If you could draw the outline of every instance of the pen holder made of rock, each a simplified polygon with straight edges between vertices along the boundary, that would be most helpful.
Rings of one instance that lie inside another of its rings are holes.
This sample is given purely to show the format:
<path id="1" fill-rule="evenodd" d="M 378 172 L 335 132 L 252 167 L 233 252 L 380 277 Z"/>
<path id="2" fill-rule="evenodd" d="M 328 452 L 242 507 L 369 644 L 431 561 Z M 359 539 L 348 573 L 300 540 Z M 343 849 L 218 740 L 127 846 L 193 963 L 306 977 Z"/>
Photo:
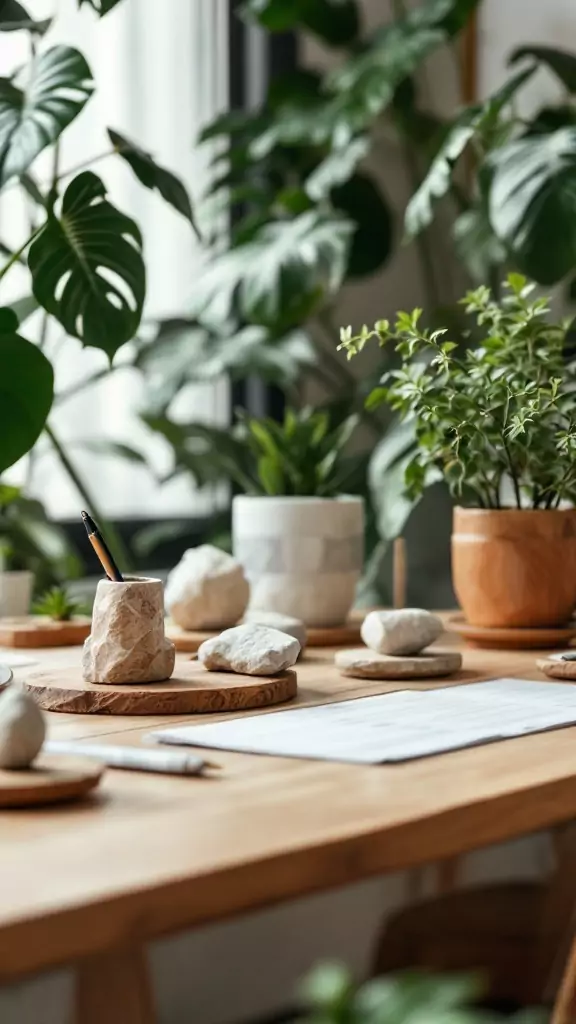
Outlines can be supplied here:
<path id="1" fill-rule="evenodd" d="M 85 642 L 82 659 L 83 678 L 88 682 L 118 684 L 151 683 L 169 679 L 174 669 L 175 651 L 173 643 L 164 636 L 164 593 L 162 581 L 155 579 L 128 577 L 122 582 L 99 580 L 94 604 L 91 634 Z"/>

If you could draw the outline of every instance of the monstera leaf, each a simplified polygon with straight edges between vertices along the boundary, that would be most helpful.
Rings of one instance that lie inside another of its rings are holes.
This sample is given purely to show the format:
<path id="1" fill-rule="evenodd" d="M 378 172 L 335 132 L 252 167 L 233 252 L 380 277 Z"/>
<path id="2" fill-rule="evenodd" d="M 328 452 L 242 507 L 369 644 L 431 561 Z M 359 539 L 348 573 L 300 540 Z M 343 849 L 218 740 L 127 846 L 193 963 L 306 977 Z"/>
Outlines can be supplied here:
<path id="1" fill-rule="evenodd" d="M 449 130 L 432 163 L 424 180 L 407 207 L 405 218 L 405 226 L 407 237 L 412 238 L 429 225 L 433 219 L 433 203 L 443 197 L 449 190 L 454 167 L 470 141 L 478 133 L 492 127 L 499 117 L 502 110 L 533 74 L 536 67 L 531 67 L 517 74 L 484 103 L 471 106 L 463 110 Z"/>
<path id="2" fill-rule="evenodd" d="M 118 153 L 129 165 L 138 179 L 146 188 L 158 191 L 165 201 L 189 221 L 195 232 L 199 235 L 195 222 L 191 202 L 187 190 L 181 180 L 171 172 L 157 164 L 151 155 L 112 129 L 107 129 L 108 135 L 112 144 Z"/>
<path id="3" fill-rule="evenodd" d="M 241 316 L 252 322 L 274 327 L 279 332 L 288 329 L 303 320 L 340 286 L 346 270 L 349 242 L 354 225 L 344 217 L 311 210 L 290 221 L 280 221 L 267 224 L 257 232 L 251 241 L 217 257 L 195 284 L 194 312 L 202 315 L 206 323 L 221 324 L 230 319 L 237 306 Z"/>
<path id="4" fill-rule="evenodd" d="M 527 58 L 535 61 L 548 67 L 557 77 L 569 92 L 576 93 L 576 56 L 572 53 L 547 46 L 525 46 L 517 49 L 513 52 L 509 60 L 509 64 L 514 64 Z"/>
<path id="5" fill-rule="evenodd" d="M 29 67 L 29 76 L 23 91 L 10 79 L 0 79 L 0 188 L 12 177 L 22 175 L 42 150 L 56 140 L 63 130 L 80 112 L 91 94 L 93 86 L 90 69 L 82 54 L 67 46 L 55 46 L 36 57 Z"/>
<path id="6" fill-rule="evenodd" d="M 53 398 L 53 373 L 51 365 L 40 349 L 18 334 L 18 319 L 12 310 L 4 308 L 0 310 L 0 474 L 10 467 L 31 449 L 42 430 L 51 407 Z"/>
<path id="7" fill-rule="evenodd" d="M 114 8 L 121 0 L 78 0 L 78 7 L 81 8 L 86 2 L 102 17 Z"/>
<path id="8" fill-rule="evenodd" d="M 118 348 L 133 337 L 139 325 L 145 293 L 145 270 L 142 254 L 142 239 L 137 225 L 108 202 L 104 184 L 93 172 L 82 172 L 70 183 L 63 197 L 61 216 L 50 215 L 45 227 L 30 248 L 29 259 L 34 294 L 40 304 L 58 319 L 68 333 L 81 339 L 85 346 L 103 349 L 111 360 Z"/>
<path id="9" fill-rule="evenodd" d="M 13 31 L 26 30 L 42 36 L 51 25 L 52 19 L 46 19 L 39 21 L 34 20 L 17 0 L 0 0 L 0 31 Z"/>
<path id="10" fill-rule="evenodd" d="M 554 284 L 576 267 L 576 128 L 566 128 L 548 135 L 534 136 L 509 144 L 492 156 L 493 173 L 489 202 L 490 222 L 497 236 L 512 253 L 519 268 L 529 276 L 544 284 Z"/>

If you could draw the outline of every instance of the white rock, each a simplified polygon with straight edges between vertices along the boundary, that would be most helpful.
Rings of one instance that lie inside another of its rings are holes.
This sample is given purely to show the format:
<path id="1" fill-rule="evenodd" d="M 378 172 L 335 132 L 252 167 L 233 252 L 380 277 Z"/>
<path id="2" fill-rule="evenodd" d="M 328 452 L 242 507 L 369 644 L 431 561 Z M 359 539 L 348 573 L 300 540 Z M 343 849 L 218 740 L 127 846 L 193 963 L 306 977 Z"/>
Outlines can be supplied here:
<path id="1" fill-rule="evenodd" d="M 443 633 L 443 625 L 440 618 L 423 609 L 402 609 L 389 611 L 373 611 L 366 616 L 361 628 L 361 638 L 367 646 L 378 653 L 392 655 L 404 655 L 417 654 L 436 640 Z"/>
<path id="2" fill-rule="evenodd" d="M 178 564 L 168 577 L 165 592 L 166 609 L 175 623 L 185 630 L 219 629 L 235 624 L 244 615 L 249 599 L 249 585 L 241 565 L 234 557 L 211 545 L 204 545 L 187 550 Z"/>
<path id="3" fill-rule="evenodd" d="M 254 623 L 270 627 L 276 629 L 293 637 L 298 640 L 302 649 L 306 646 L 307 636 L 307 632 L 306 627 L 303 621 L 297 618 L 276 612 L 270 612 L 249 609 L 244 616 L 244 623 Z"/>
<path id="4" fill-rule="evenodd" d="M 198 650 L 198 659 L 211 671 L 223 670 L 250 675 L 267 676 L 276 674 L 295 664 L 301 649 L 298 640 L 276 629 L 254 623 L 247 623 L 224 631 L 218 636 L 205 641 Z"/>
<path id="5" fill-rule="evenodd" d="M 9 769 L 23 769 L 30 765 L 40 750 L 44 741 L 46 729 L 43 715 L 33 698 L 17 686 L 11 684 L 0 696 L 0 768 Z"/>

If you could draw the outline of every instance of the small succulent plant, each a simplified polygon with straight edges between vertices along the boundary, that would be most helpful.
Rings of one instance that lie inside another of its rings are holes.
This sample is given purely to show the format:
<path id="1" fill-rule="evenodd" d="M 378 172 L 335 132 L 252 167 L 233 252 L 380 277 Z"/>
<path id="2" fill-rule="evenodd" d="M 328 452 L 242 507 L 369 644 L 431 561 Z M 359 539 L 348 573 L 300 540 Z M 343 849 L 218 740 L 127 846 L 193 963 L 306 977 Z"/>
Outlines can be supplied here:
<path id="1" fill-rule="evenodd" d="M 74 615 L 85 614 L 87 610 L 83 604 L 70 596 L 65 587 L 53 586 L 42 594 L 40 598 L 33 605 L 33 612 L 37 614 L 47 616 L 55 621 L 62 622 L 69 621 Z"/>

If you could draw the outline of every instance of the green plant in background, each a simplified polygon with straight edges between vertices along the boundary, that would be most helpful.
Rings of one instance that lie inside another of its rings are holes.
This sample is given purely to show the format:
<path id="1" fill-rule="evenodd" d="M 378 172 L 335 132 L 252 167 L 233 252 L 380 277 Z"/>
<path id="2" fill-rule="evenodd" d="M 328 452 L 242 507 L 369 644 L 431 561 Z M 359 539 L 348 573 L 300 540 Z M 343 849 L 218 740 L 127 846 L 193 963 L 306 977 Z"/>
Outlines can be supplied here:
<path id="1" fill-rule="evenodd" d="M 245 453 L 245 468 L 238 463 L 230 466 L 230 476 L 246 493 L 267 495 L 333 497 L 341 493 L 357 473 L 356 459 L 346 455 L 345 450 L 358 424 L 359 417 L 351 415 L 336 427 L 331 428 L 329 411 L 315 411 L 307 407 L 298 412 L 288 408 L 282 425 L 269 418 L 242 417 L 240 444 Z"/>
<path id="2" fill-rule="evenodd" d="M 372 332 L 365 327 L 359 336 L 353 336 L 350 328 L 343 330 L 341 345 L 352 358 L 374 337 L 383 346 L 392 344 L 401 357 L 401 368 L 388 371 L 367 401 L 372 406 L 386 401 L 405 420 L 413 422 L 417 447 L 405 467 L 405 481 L 409 497 L 417 500 L 429 483 L 444 477 L 454 498 L 463 503 L 499 509 L 504 501 L 505 487 L 510 481 L 516 507 L 557 508 L 561 501 L 576 502 L 576 414 L 574 408 L 576 364 L 565 359 L 565 344 L 570 321 L 559 324 L 548 322 L 548 299 L 532 297 L 535 285 L 519 274 L 508 275 L 505 296 L 500 302 L 494 301 L 486 285 L 468 293 L 462 301 L 466 312 L 474 316 L 481 338 L 477 346 L 460 355 L 456 342 L 448 340 L 446 328 L 431 331 L 420 326 L 422 310 L 398 313 L 395 325 L 381 319 Z"/>
<path id="3" fill-rule="evenodd" d="M 47 616 L 58 622 L 70 621 L 74 616 L 88 613 L 85 605 L 70 596 L 66 588 L 61 586 L 54 586 L 42 593 L 31 609 L 35 614 Z"/>
<path id="4" fill-rule="evenodd" d="M 0 285 L 15 265 L 29 268 L 30 291 L 8 309 L 0 309 L 0 473 L 28 453 L 43 430 L 87 506 L 103 519 L 90 489 L 61 444 L 47 418 L 55 401 L 53 372 L 45 349 L 51 320 L 59 323 L 67 336 L 76 338 L 86 347 L 101 349 L 111 363 L 117 351 L 134 337 L 140 325 L 146 292 L 146 279 L 142 236 L 136 223 L 113 205 L 102 180 L 92 171 L 83 167 L 68 171 L 60 165 L 60 137 L 88 103 L 96 87 L 88 64 L 81 52 L 67 45 L 49 45 L 52 18 L 37 22 L 17 0 L 0 0 L 0 32 L 24 32 L 29 38 L 31 59 L 11 77 L 0 78 L 0 191 L 17 187 L 25 194 L 30 225 L 28 235 L 14 248 L 0 240 L 0 250 L 7 258 L 0 270 Z M 124 160 L 145 188 L 154 190 L 195 229 L 192 207 L 184 184 L 134 143 L 109 128 L 110 156 Z M 39 307 L 42 315 L 37 347 L 20 335 L 17 328 Z M 44 185 L 36 179 L 34 165 L 37 156 L 50 149 L 53 165 L 50 180 Z M 78 6 L 88 3 L 102 17 L 115 7 L 119 0 L 78 0 Z M 121 543 L 109 524 L 106 533 L 118 552 Z"/>
<path id="5" fill-rule="evenodd" d="M 28 569 L 35 574 L 36 588 L 40 591 L 49 586 L 80 575 L 81 563 L 63 531 L 49 520 L 41 503 L 25 496 L 20 489 L 0 483 L 0 570 L 5 571 Z"/>
<path id="6" fill-rule="evenodd" d="M 472 975 L 433 974 L 422 970 L 412 970 L 401 974 L 376 978 L 358 985 L 346 967 L 336 963 L 326 963 L 315 968 L 304 982 L 301 995 L 306 1009 L 304 1015 L 298 1018 L 305 1024 L 492 1024 L 504 1020 L 534 1024 L 543 1024 L 546 1015 L 537 1010 L 528 1010 L 504 1017 L 479 1006 L 477 1002 L 485 989 L 480 977 Z"/>

